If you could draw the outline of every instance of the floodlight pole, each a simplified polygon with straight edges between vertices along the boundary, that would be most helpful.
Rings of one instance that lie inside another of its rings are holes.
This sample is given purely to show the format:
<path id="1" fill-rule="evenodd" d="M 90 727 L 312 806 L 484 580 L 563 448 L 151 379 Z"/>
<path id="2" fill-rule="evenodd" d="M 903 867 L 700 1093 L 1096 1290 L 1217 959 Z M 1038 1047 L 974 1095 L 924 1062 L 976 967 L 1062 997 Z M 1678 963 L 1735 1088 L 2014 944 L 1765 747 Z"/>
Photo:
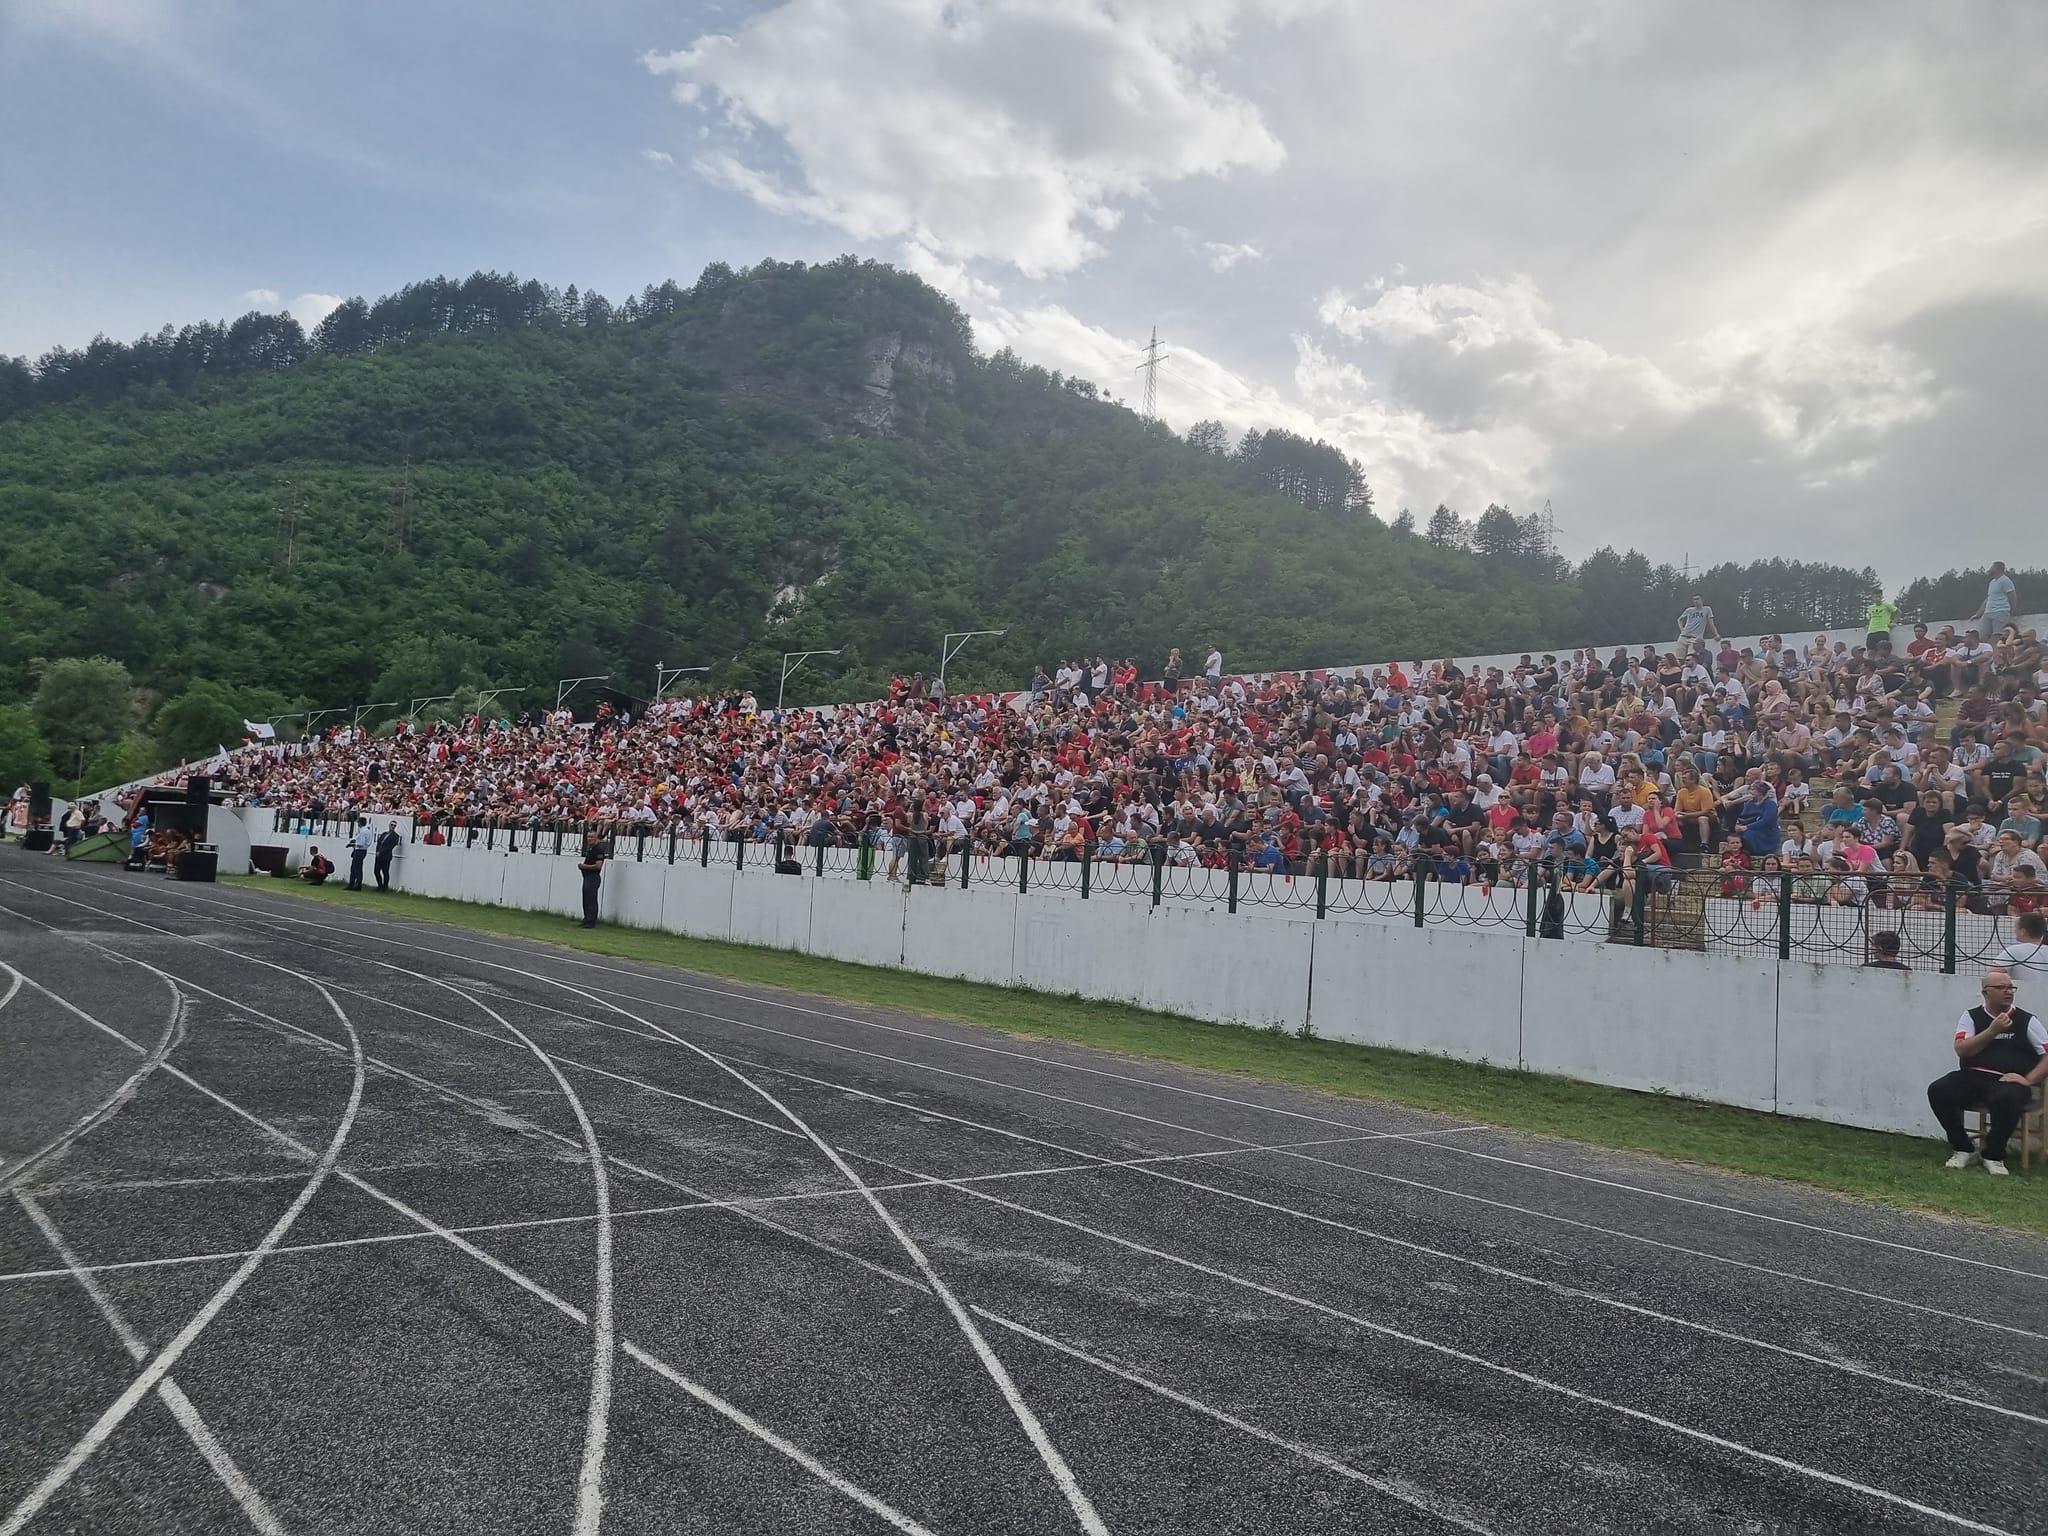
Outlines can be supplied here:
<path id="1" fill-rule="evenodd" d="M 491 700 L 508 693 L 518 695 L 532 690 L 530 686 L 514 687 L 509 686 L 486 691 L 479 695 L 477 714 L 482 719 Z"/>
<path id="2" fill-rule="evenodd" d="M 1004 637 L 1007 633 L 1007 628 L 1001 629 L 948 633 L 942 637 L 942 657 L 938 675 L 939 682 L 943 685 L 947 665 L 969 639 L 980 637 Z"/>
<path id="3" fill-rule="evenodd" d="M 609 681 L 611 674 L 600 674 L 560 680 L 558 686 L 555 711 L 559 713 L 564 699 L 583 683 L 591 681 Z"/>
<path id="4" fill-rule="evenodd" d="M 378 703 L 368 703 L 353 707 L 351 723 L 351 729 L 359 728 L 361 720 L 369 711 L 380 708 L 397 708 L 397 700 Z"/>
<path id="5" fill-rule="evenodd" d="M 409 720 L 415 718 L 421 708 L 425 705 L 438 702 L 445 702 L 453 699 L 454 694 L 447 695 L 419 697 L 411 700 L 411 706 L 408 710 L 405 718 Z"/>
<path id="6" fill-rule="evenodd" d="M 781 675 L 779 682 L 776 708 L 779 713 L 782 709 L 787 679 L 810 657 L 821 655 L 839 656 L 843 654 L 843 648 L 811 650 L 798 653 L 783 653 Z"/>
<path id="7" fill-rule="evenodd" d="M 661 699 L 667 686 L 681 675 L 693 673 L 708 674 L 712 669 L 709 665 L 671 668 L 657 662 L 657 686 L 654 698 L 657 703 Z"/>

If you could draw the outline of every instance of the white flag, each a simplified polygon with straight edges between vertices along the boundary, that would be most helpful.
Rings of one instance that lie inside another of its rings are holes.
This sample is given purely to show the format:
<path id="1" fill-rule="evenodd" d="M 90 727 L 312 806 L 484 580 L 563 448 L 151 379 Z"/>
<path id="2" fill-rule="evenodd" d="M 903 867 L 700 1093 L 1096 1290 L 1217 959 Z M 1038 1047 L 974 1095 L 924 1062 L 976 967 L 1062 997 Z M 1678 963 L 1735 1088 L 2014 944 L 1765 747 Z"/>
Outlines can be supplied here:
<path id="1" fill-rule="evenodd" d="M 218 773 L 225 772 L 230 766 L 230 757 L 224 745 L 217 745 L 217 756 L 209 765 L 209 773 Z"/>
<path id="2" fill-rule="evenodd" d="M 276 734 L 273 726 L 267 723 L 250 721 L 245 718 L 244 724 L 247 734 L 257 740 L 273 740 Z"/>

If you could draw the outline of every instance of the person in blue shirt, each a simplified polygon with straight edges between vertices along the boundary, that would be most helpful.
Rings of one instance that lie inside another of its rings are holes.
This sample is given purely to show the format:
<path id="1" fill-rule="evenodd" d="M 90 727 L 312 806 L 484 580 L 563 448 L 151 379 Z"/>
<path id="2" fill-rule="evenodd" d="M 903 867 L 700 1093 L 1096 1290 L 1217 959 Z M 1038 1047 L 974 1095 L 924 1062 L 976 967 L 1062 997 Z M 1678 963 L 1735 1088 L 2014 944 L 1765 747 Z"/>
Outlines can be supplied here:
<path id="1" fill-rule="evenodd" d="M 1472 866 L 1461 852 L 1453 852 L 1450 858 L 1438 862 L 1434 869 L 1435 878 L 1439 883 L 1463 885 L 1470 882 L 1472 875 Z"/>
<path id="2" fill-rule="evenodd" d="M 1754 860 L 1779 853 L 1782 841 L 1777 801 L 1769 785 L 1760 779 L 1750 785 L 1750 796 L 1738 807 L 1737 830 L 1745 849 Z"/>
<path id="3" fill-rule="evenodd" d="M 142 870 L 147 867 L 150 819 L 146 811 L 138 809 L 130 824 L 131 846 L 128 867 Z"/>
<path id="4" fill-rule="evenodd" d="M 1277 841 L 1269 838 L 1265 840 L 1252 861 L 1252 868 L 1278 873 L 1286 873 L 1288 867 L 1285 855 Z"/>

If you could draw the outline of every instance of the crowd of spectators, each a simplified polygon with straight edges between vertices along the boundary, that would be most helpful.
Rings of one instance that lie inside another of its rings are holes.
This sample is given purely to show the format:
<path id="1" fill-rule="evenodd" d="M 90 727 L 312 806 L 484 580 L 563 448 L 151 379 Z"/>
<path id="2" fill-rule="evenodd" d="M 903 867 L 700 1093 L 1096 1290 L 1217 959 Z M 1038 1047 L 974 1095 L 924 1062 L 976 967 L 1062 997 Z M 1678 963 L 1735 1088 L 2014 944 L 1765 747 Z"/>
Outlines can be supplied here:
<path id="1" fill-rule="evenodd" d="M 240 800 L 318 816 L 407 814 L 438 826 L 570 827 L 874 851 L 889 876 L 923 878 L 909 856 L 971 849 L 994 857 L 1225 866 L 1307 873 L 1321 857 L 1332 879 L 1522 884 L 1537 877 L 1577 891 L 1663 891 L 1690 867 L 1724 896 L 1776 896 L 1786 874 L 1802 902 L 1938 910 L 1953 888 L 1977 911 L 2017 913 L 2048 906 L 2042 812 L 2048 662 L 2037 634 L 2007 625 L 1991 637 L 1922 625 L 1895 651 L 1889 632 L 1788 645 L 1772 634 L 1744 646 L 1720 637 L 1697 599 L 1672 646 L 1525 655 L 1511 665 L 1463 667 L 1454 660 L 1254 677 L 1227 675 L 1213 645 L 1198 670 L 1170 657 L 1162 681 L 1141 681 L 1135 660 L 1065 659 L 1017 694 L 957 696 L 919 675 L 872 703 L 774 712 L 746 693 L 659 701 L 636 716 L 604 707 L 588 722 L 561 713 L 400 726 L 386 736 L 341 728 L 308 745 L 244 752 L 219 777 Z"/>

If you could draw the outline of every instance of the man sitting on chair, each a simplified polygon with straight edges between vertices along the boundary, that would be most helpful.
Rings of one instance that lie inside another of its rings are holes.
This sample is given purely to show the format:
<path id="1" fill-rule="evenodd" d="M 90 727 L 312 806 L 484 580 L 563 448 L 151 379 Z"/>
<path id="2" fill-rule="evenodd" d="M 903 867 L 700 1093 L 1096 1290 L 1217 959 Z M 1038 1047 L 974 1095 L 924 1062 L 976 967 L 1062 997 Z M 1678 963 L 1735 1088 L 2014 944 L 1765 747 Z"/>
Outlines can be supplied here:
<path id="1" fill-rule="evenodd" d="M 2048 1071 L 2048 1025 L 2016 1004 L 2015 984 L 2009 972 L 1993 970 L 1986 973 L 1981 984 L 1983 1003 L 1964 1012 L 1957 1021 L 1953 1044 L 1961 1066 L 1928 1086 L 1929 1103 L 1953 1150 L 1945 1166 L 1960 1170 L 1981 1162 L 1988 1174 L 2004 1175 L 2007 1142 Z M 1980 1149 L 1964 1129 L 1964 1110 L 1981 1106 L 1988 1111 L 1989 1129 Z"/>

